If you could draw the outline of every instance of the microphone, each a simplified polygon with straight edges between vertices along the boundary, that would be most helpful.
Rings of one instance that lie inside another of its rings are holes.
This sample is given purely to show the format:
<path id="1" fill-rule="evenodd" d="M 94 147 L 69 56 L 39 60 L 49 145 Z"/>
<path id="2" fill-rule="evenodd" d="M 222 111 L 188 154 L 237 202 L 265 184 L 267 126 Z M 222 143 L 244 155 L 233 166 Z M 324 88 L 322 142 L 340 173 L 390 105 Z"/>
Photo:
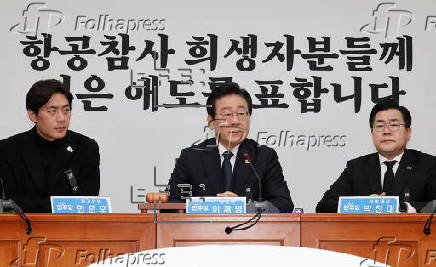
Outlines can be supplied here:
<path id="1" fill-rule="evenodd" d="M 31 222 L 20 207 L 11 199 L 7 200 L 5 198 L 5 188 L 3 179 L 0 178 L 0 181 L 2 189 L 2 197 L 0 201 L 0 213 L 3 213 L 5 209 L 11 209 L 16 213 L 22 218 L 26 225 L 26 234 L 28 234 L 28 235 L 32 233 L 32 229 Z"/>
<path id="2" fill-rule="evenodd" d="M 71 187 L 73 195 L 78 195 L 80 191 L 78 186 L 77 184 L 77 180 L 74 175 L 73 171 L 70 168 L 63 173 L 65 174 L 68 181 Z"/>
<path id="3" fill-rule="evenodd" d="M 252 162 L 252 158 L 250 153 L 246 151 L 243 151 L 243 156 L 245 160 L 245 163 L 249 164 L 249 165 L 258 181 L 259 192 L 257 200 L 255 200 L 253 204 L 249 201 L 248 205 L 250 210 L 271 213 L 279 213 L 279 211 L 271 202 L 267 201 L 265 201 L 262 197 L 262 180 L 260 176 L 254 166 Z M 252 207 L 254 204 L 254 208 Z"/>
<path id="4" fill-rule="evenodd" d="M 245 163 L 248 163 L 252 170 L 258 181 L 259 188 L 259 192 L 257 201 L 261 202 L 262 200 L 262 184 L 261 177 L 260 177 L 252 163 L 252 158 L 250 153 L 244 151 L 243 156 L 245 160 Z"/>
<path id="5" fill-rule="evenodd" d="M 402 212 L 407 212 L 407 207 L 406 203 L 409 203 L 409 205 L 411 201 L 410 190 L 407 186 L 403 191 L 401 195 L 399 197 L 399 202 L 400 200 L 399 207 L 399 211 Z"/>

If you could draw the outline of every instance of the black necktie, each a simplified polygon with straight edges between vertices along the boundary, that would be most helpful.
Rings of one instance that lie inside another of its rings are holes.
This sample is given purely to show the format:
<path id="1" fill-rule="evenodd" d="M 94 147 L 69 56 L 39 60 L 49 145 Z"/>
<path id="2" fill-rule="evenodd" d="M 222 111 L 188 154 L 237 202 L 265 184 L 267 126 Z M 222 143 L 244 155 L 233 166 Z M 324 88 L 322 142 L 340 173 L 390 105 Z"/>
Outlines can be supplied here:
<path id="1" fill-rule="evenodd" d="M 222 169 L 224 180 L 224 185 L 225 191 L 231 191 L 232 173 L 232 166 L 230 160 L 233 155 L 233 153 L 229 151 L 225 151 L 223 154 L 224 160 L 223 159 Z"/>
<path id="2" fill-rule="evenodd" d="M 393 183 L 394 181 L 394 176 L 393 167 L 397 161 L 393 160 L 395 161 L 386 161 L 383 163 L 387 166 L 387 170 L 384 175 L 383 189 L 383 193 L 384 191 L 388 196 L 388 192 L 391 192 Z"/>

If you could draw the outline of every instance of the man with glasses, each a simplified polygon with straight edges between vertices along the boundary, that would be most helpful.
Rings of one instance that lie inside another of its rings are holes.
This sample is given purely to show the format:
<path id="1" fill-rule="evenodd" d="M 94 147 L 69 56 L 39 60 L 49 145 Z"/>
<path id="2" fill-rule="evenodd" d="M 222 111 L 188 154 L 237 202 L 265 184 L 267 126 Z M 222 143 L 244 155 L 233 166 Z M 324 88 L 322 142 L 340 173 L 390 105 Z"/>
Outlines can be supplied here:
<path id="1" fill-rule="evenodd" d="M 198 145 L 182 150 L 180 157 L 177 161 L 169 182 L 170 201 L 179 201 L 190 196 L 213 196 L 224 197 L 245 196 L 256 199 L 259 193 L 258 179 L 254 171 L 258 173 L 262 186 L 262 197 L 273 204 L 281 212 L 292 212 L 293 204 L 276 152 L 271 148 L 257 144 L 254 140 L 247 139 L 250 127 L 250 122 L 252 111 L 252 101 L 248 92 L 235 83 L 226 83 L 212 90 L 207 100 L 207 119 L 209 127 L 215 131 L 215 138 L 208 139 Z M 255 170 L 250 166 L 250 161 Z"/>
<path id="2" fill-rule="evenodd" d="M 358 196 L 377 195 L 398 196 L 402 199 L 406 191 L 410 193 L 409 211 L 420 211 L 426 202 L 436 199 L 436 157 L 411 149 L 406 149 L 407 144 L 411 137 L 412 132 L 411 125 L 411 116 L 408 109 L 388 100 L 376 104 L 371 111 L 369 121 L 374 145 L 378 153 L 369 154 L 349 161 L 345 169 L 337 180 L 324 195 L 316 208 L 316 212 L 337 212 L 338 200 L 339 196 Z"/>

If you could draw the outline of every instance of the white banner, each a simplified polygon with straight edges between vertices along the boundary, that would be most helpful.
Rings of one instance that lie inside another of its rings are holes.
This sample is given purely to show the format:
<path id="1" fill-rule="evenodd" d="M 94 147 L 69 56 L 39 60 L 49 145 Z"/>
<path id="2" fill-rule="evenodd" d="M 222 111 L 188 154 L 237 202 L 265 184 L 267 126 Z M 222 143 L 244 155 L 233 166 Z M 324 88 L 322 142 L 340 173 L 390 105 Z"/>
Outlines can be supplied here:
<path id="1" fill-rule="evenodd" d="M 181 149 L 211 136 L 205 127 L 207 114 L 203 106 L 211 87 L 227 79 L 237 82 L 251 93 L 254 105 L 250 138 L 276 148 L 296 207 L 312 212 L 323 193 L 342 171 L 347 160 L 374 151 L 368 123 L 369 110 L 380 98 L 392 96 L 411 110 L 413 134 L 409 146 L 432 154 L 436 154 L 436 143 L 432 138 L 436 132 L 432 117 L 436 114 L 433 65 L 436 60 L 436 3 L 432 0 L 387 2 L 334 0 L 328 1 L 225 1 L 143 1 L 137 0 L 115 1 L 8 1 L 0 11 L 1 18 L 3 62 L 0 67 L 3 81 L 0 102 L 0 139 L 31 128 L 25 109 L 25 94 L 34 81 L 55 77 L 69 83 L 74 95 L 71 129 L 96 139 L 101 149 L 101 195 L 112 197 L 114 212 L 137 212 L 136 202 L 144 200 L 137 195 L 164 189 Z"/>

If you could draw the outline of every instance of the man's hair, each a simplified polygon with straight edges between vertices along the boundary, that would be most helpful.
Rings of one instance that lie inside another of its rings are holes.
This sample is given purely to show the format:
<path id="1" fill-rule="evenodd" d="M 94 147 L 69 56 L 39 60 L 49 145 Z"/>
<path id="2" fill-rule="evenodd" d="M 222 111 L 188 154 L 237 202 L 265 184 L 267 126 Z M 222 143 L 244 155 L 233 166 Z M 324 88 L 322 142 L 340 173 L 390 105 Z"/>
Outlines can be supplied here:
<path id="1" fill-rule="evenodd" d="M 393 109 L 400 111 L 403 117 L 404 123 L 405 121 L 405 127 L 410 129 L 411 125 L 411 118 L 410 111 L 405 107 L 400 105 L 391 99 L 390 99 L 379 102 L 372 109 L 370 115 L 369 122 L 371 130 L 372 129 L 377 112 Z"/>
<path id="2" fill-rule="evenodd" d="M 65 87 L 62 82 L 54 79 L 50 79 L 46 80 L 42 80 L 38 81 L 32 85 L 26 96 L 26 109 L 34 112 L 37 114 L 40 108 L 46 104 L 49 101 L 53 94 L 58 93 L 63 94 L 69 102 L 70 108 L 72 108 L 72 102 L 73 96 L 70 92 L 69 88 Z"/>
<path id="3" fill-rule="evenodd" d="M 221 98 L 228 95 L 238 95 L 247 101 L 248 111 L 251 116 L 252 112 L 252 100 L 250 95 L 245 89 L 241 88 L 240 88 L 238 84 L 233 82 L 227 82 L 213 89 L 208 98 L 206 104 L 208 105 L 207 110 L 208 115 L 209 115 L 213 118 L 215 118 L 216 113 L 215 112 L 216 105 L 216 101 Z"/>

